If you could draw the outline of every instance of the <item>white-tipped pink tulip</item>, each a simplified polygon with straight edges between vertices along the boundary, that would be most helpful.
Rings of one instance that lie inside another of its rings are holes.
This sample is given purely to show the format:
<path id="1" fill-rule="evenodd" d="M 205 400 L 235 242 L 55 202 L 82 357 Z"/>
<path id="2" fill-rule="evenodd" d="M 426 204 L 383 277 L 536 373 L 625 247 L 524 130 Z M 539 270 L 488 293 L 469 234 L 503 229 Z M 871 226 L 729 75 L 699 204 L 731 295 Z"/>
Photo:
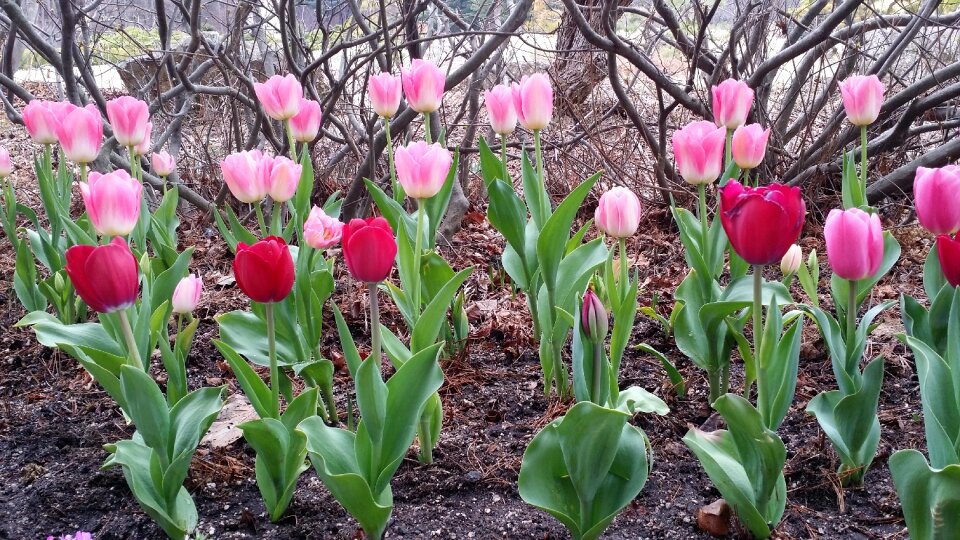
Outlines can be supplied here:
<path id="1" fill-rule="evenodd" d="M 255 203 L 261 201 L 267 194 L 270 186 L 269 170 L 265 176 L 260 169 L 260 163 L 264 156 L 259 150 L 251 150 L 228 155 L 220 164 L 222 173 L 225 181 L 232 194 L 239 200 L 246 203 Z"/>
<path id="2" fill-rule="evenodd" d="M 314 206 L 304 224 L 304 239 L 309 246 L 315 249 L 325 249 L 333 246 L 341 241 L 344 224 L 337 219 L 328 215 L 320 207 Z"/>
<path id="3" fill-rule="evenodd" d="M 500 135 L 508 135 L 514 132 L 516 128 L 518 117 L 513 97 L 513 92 L 509 86 L 500 84 L 495 86 L 490 90 L 484 92 L 484 99 L 491 126 L 496 133 Z"/>
<path id="4" fill-rule="evenodd" d="M 402 95 L 402 85 L 400 77 L 387 73 L 382 73 L 377 75 L 371 76 L 368 85 L 368 95 L 373 109 L 381 118 L 391 118 L 398 110 Z"/>
<path id="5" fill-rule="evenodd" d="M 201 279 L 194 274 L 191 274 L 181 279 L 174 291 L 171 300 L 172 309 L 174 313 L 183 314 L 188 314 L 193 312 L 199 302 L 203 287 L 203 283 Z"/>
<path id="6" fill-rule="evenodd" d="M 276 120 L 287 120 L 295 116 L 299 110 L 300 101 L 303 97 L 303 87 L 292 73 L 285 76 L 275 75 L 269 78 L 265 83 L 254 83 L 254 90 L 266 114 Z"/>
<path id="7" fill-rule="evenodd" d="M 716 125 L 730 129 L 734 129 L 744 124 L 752 104 L 755 92 L 745 82 L 733 79 L 727 79 L 716 86 L 712 86 L 713 108 L 714 116 Z"/>
<path id="8" fill-rule="evenodd" d="M 293 137 L 296 141 L 304 143 L 312 142 L 318 136 L 322 121 L 322 112 L 320 104 L 315 101 L 304 99 L 300 99 L 299 110 L 295 116 L 290 119 L 290 130 Z"/>
<path id="9" fill-rule="evenodd" d="M 750 124 L 737 127 L 732 137 L 732 156 L 735 163 L 742 169 L 752 169 L 758 167 L 764 158 L 770 132 L 770 129 L 765 129 L 758 124 Z"/>
<path id="10" fill-rule="evenodd" d="M 137 99 L 131 96 L 122 96 L 106 102 L 107 117 L 118 144 L 125 147 L 135 147 L 142 144 L 145 138 L 148 138 L 149 108 L 146 102 Z"/>
<path id="11" fill-rule="evenodd" d="M 80 183 L 81 194 L 86 210 L 91 222 L 98 233 L 105 236 L 121 236 L 129 234 L 136 226 L 140 214 L 142 185 L 121 168 L 105 175 L 95 171 L 91 172 L 86 183 Z"/>
<path id="12" fill-rule="evenodd" d="M 602 195 L 595 213 L 595 222 L 600 230 L 610 237 L 623 238 L 631 236 L 636 233 L 640 220 L 642 208 L 638 197 L 628 188 L 618 186 L 610 189 Z"/>
<path id="13" fill-rule="evenodd" d="M 445 87 L 445 78 L 443 73 L 436 65 L 421 59 L 414 59 L 410 66 L 401 70 L 402 87 L 408 103 L 411 108 L 420 113 L 432 113 L 440 108 Z"/>
<path id="14" fill-rule="evenodd" d="M 23 110 L 22 114 L 25 126 L 32 140 L 40 144 L 52 144 L 58 142 L 57 129 L 62 119 L 68 111 L 60 104 L 46 100 L 34 99 L 29 102 Z M 76 108 L 72 104 L 66 103 L 71 107 Z"/>
<path id="15" fill-rule="evenodd" d="M 873 123 L 878 117 L 883 103 L 885 89 L 883 84 L 876 75 L 862 76 L 858 75 L 850 77 L 839 83 L 844 108 L 848 119 L 853 124 L 859 126 L 865 126 Z"/>
<path id="16" fill-rule="evenodd" d="M 516 112 L 520 124 L 525 128 L 532 131 L 544 129 L 552 119 L 553 109 L 553 92 L 551 83 L 547 75 L 542 73 L 537 73 L 527 76 L 523 76 L 519 83 L 514 83 L 511 88 Z"/>
<path id="17" fill-rule="evenodd" d="M 452 162 L 451 153 L 437 142 L 430 145 L 422 141 L 418 141 L 396 149 L 395 164 L 397 177 L 405 192 L 409 196 L 416 199 L 427 199 L 437 194 L 441 189 L 446 181 Z"/>
<path id="18" fill-rule="evenodd" d="M 103 123 L 99 112 L 94 105 L 89 104 L 82 108 L 76 107 L 64 117 L 58 127 L 58 139 L 67 160 L 80 164 L 90 163 L 96 159 L 103 142 Z"/>
<path id="19" fill-rule="evenodd" d="M 155 174 L 161 177 L 166 177 L 170 175 L 175 171 L 176 165 L 175 158 L 166 151 L 161 151 L 159 152 L 154 152 L 151 157 L 151 163 L 153 171 Z"/>
<path id="20" fill-rule="evenodd" d="M 266 163 L 272 161 L 268 166 L 270 171 L 269 189 L 268 192 L 272 199 L 277 202 L 285 202 L 291 199 L 295 194 L 301 178 L 302 167 L 288 158 L 281 156 L 272 158 L 264 157 L 262 162 Z"/>
<path id="21" fill-rule="evenodd" d="M 716 180 L 722 172 L 724 147 L 726 135 L 726 128 L 717 126 L 707 121 L 696 121 L 673 133 L 672 146 L 678 171 L 682 178 L 690 184 L 707 184 Z"/>

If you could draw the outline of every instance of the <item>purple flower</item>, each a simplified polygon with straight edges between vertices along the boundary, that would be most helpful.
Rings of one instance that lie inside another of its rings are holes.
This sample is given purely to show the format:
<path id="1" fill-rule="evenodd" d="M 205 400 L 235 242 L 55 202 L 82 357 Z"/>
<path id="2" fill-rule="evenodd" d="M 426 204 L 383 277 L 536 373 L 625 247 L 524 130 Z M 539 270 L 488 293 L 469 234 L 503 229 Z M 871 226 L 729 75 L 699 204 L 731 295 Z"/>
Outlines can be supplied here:
<path id="1" fill-rule="evenodd" d="M 72 535 L 62 535 L 58 537 L 48 536 L 46 540 L 93 540 L 93 537 L 91 533 L 83 531 L 78 531 Z"/>

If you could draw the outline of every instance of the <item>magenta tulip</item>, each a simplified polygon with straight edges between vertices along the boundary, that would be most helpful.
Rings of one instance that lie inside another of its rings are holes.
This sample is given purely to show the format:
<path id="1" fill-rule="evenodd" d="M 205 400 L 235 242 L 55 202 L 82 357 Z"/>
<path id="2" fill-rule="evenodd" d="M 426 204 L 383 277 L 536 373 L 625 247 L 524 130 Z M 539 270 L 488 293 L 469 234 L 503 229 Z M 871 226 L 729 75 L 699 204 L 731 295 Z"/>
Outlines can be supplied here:
<path id="1" fill-rule="evenodd" d="M 789 187 L 776 183 L 764 187 L 754 188 L 746 187 L 733 179 L 720 192 L 720 208 L 722 225 L 735 251 L 748 263 L 754 265 L 766 265 L 779 262 L 799 237 L 805 218 L 805 204 L 798 187 Z"/>
<path id="2" fill-rule="evenodd" d="M 24 108 L 22 114 L 24 123 L 29 135 L 34 142 L 41 144 L 52 144 L 58 142 L 57 130 L 62 118 L 70 111 L 64 110 L 64 106 L 55 102 L 37 99 L 33 99 Z M 67 103 L 71 107 L 75 107 L 71 104 Z"/>
<path id="3" fill-rule="evenodd" d="M 254 83 L 254 90 L 266 114 L 276 120 L 287 120 L 295 116 L 299 110 L 300 102 L 303 97 L 303 87 L 293 74 L 289 74 L 285 76 L 275 75 L 269 78 L 265 83 Z"/>
<path id="4" fill-rule="evenodd" d="M 306 99 L 300 99 L 299 110 L 295 116 L 290 119 L 290 130 L 293 137 L 296 141 L 306 143 L 312 142 L 318 136 L 322 121 L 322 111 L 319 103 Z"/>
<path id="5" fill-rule="evenodd" d="M 64 117 L 58 127 L 58 139 L 67 160 L 80 164 L 90 163 L 96 159 L 103 142 L 103 123 L 99 112 L 94 105 L 90 104 L 82 108 L 76 107 Z"/>
<path id="6" fill-rule="evenodd" d="M 552 119 L 553 109 L 553 92 L 551 83 L 547 75 L 542 73 L 537 73 L 522 77 L 520 83 L 514 83 L 511 88 L 515 108 L 519 122 L 525 128 L 532 131 L 544 129 Z"/>
<path id="7" fill-rule="evenodd" d="M 853 125 L 864 126 L 871 124 L 878 118 L 883 101 L 885 89 L 883 84 L 876 75 L 862 76 L 850 76 L 839 84 L 844 108 L 848 119 Z"/>
<path id="8" fill-rule="evenodd" d="M 616 238 L 624 238 L 635 234 L 638 228 L 641 215 L 641 204 L 637 196 L 628 188 L 618 186 L 610 189 L 601 196 L 595 214 L 595 222 L 600 230 L 607 235 Z"/>
<path id="9" fill-rule="evenodd" d="M 733 79 L 723 80 L 719 85 L 712 87 L 713 107 L 715 122 L 717 126 L 734 129 L 745 123 L 754 98 L 754 92 L 746 82 Z"/>
<path id="10" fill-rule="evenodd" d="M 264 157 L 262 160 L 270 170 L 269 190 L 268 192 L 272 199 L 277 202 L 285 202 L 291 199 L 295 194 L 301 178 L 302 166 L 283 156 L 273 157 L 275 158 Z"/>
<path id="11" fill-rule="evenodd" d="M 687 182 L 694 185 L 711 183 L 717 179 L 723 171 L 723 157 L 726 132 L 725 128 L 716 126 L 709 121 L 696 121 L 674 132 L 672 139 L 672 145 L 677 168 L 682 178 Z"/>
<path id="12" fill-rule="evenodd" d="M 402 85 L 400 77 L 387 73 L 383 73 L 369 77 L 368 94 L 372 106 L 375 112 L 382 118 L 391 118 L 398 110 L 402 94 Z"/>
<path id="13" fill-rule="evenodd" d="M 884 240 L 880 220 L 878 214 L 869 214 L 857 208 L 845 210 L 833 209 L 828 215 L 824 229 L 828 259 L 835 275 L 847 280 L 859 280 L 875 275 L 883 259 L 884 251 Z"/>
<path id="14" fill-rule="evenodd" d="M 496 133 L 502 135 L 508 135 L 513 132 L 516 128 L 518 117 L 513 98 L 513 93 L 509 86 L 505 85 L 496 85 L 490 91 L 485 91 L 484 96 L 485 103 L 491 126 Z"/>
<path id="15" fill-rule="evenodd" d="M 220 164 L 221 170 L 225 181 L 232 194 L 239 200 L 246 203 L 257 203 L 267 195 L 270 185 L 269 170 L 264 171 L 260 163 L 263 158 L 262 152 L 256 150 L 238 152 L 227 156 Z"/>
<path id="16" fill-rule="evenodd" d="M 342 234 L 343 255 L 349 271 L 354 278 L 360 281 L 368 283 L 376 283 L 384 280 L 389 276 L 397 254 L 397 246 L 392 229 L 387 221 L 381 217 L 362 219 L 354 219 L 344 226 Z"/>
<path id="17" fill-rule="evenodd" d="M 771 132 L 770 129 L 764 129 L 758 124 L 750 124 L 737 127 L 732 137 L 732 156 L 735 163 L 742 169 L 752 169 L 757 167 L 762 161 L 764 157 L 769 136 Z"/>
<path id="18" fill-rule="evenodd" d="M 135 147 L 141 144 L 147 136 L 147 125 L 149 121 L 149 108 L 146 102 L 137 99 L 131 96 L 122 96 L 106 102 L 107 118 L 113 130 L 117 143 L 125 147 Z"/>
<path id="19" fill-rule="evenodd" d="M 450 152 L 438 143 L 428 144 L 422 141 L 418 141 L 409 144 L 405 147 L 397 147 L 395 155 L 395 166 L 398 179 L 406 194 L 415 199 L 429 199 L 440 191 L 447 179 L 452 163 L 452 158 Z"/>
<path id="20" fill-rule="evenodd" d="M 154 152 L 151 157 L 151 163 L 154 173 L 161 177 L 166 177 L 172 174 L 176 168 L 176 163 L 175 158 L 165 151 Z"/>
<path id="21" fill-rule="evenodd" d="M 295 273 L 293 259 L 288 247 L 281 237 L 270 236 L 250 245 L 239 241 L 233 265 L 234 275 L 238 286 L 251 300 L 262 303 L 279 302 L 286 298 L 292 290 Z"/>
<path id="22" fill-rule="evenodd" d="M 126 308 L 134 304 L 138 290 L 138 266 L 136 260 L 123 238 L 116 237 L 108 244 L 100 246 L 84 245 L 75 245 L 66 250 L 66 264 L 65 269 L 77 293 L 90 308 L 101 313 L 109 313 Z"/>
<path id="23" fill-rule="evenodd" d="M 309 246 L 315 249 L 326 249 L 335 245 L 341 241 L 344 224 L 337 219 L 326 214 L 322 208 L 314 206 L 304 224 L 304 239 Z"/>
<path id="24" fill-rule="evenodd" d="M 12 171 L 12 166 L 10 157 L 9 152 L 6 147 L 0 146 L 0 178 L 4 178 L 10 175 Z"/>
<path id="25" fill-rule="evenodd" d="M 174 313 L 183 314 L 187 314 L 194 311 L 199 301 L 202 292 L 203 284 L 202 280 L 194 274 L 190 274 L 180 280 L 173 293 L 171 300 L 172 309 Z"/>
<path id="26" fill-rule="evenodd" d="M 592 289 L 587 289 L 583 299 L 581 313 L 581 327 L 586 337 L 592 341 L 604 340 L 608 332 L 609 326 L 608 314 L 602 302 Z M 595 362 L 601 359 L 594 359 Z"/>
<path id="27" fill-rule="evenodd" d="M 104 175 L 95 171 L 89 174 L 88 182 L 80 184 L 80 189 L 86 210 L 91 222 L 98 233 L 105 236 L 121 236 L 129 234 L 136 226 L 140 214 L 142 185 L 124 170 L 120 169 Z"/>
<path id="28" fill-rule="evenodd" d="M 445 78 L 443 73 L 438 67 L 431 63 L 420 59 L 414 59 L 410 67 L 401 69 L 402 88 L 410 107 L 419 113 L 431 113 L 439 109 L 445 88 Z"/>
<path id="29" fill-rule="evenodd" d="M 956 235 L 952 238 L 948 235 L 943 235 L 937 236 L 937 250 L 942 272 L 952 287 L 960 287 L 960 235 Z"/>
<path id="30" fill-rule="evenodd" d="M 931 168 L 919 167 L 916 172 L 913 190 L 917 216 L 922 226 L 935 235 L 954 234 L 960 231 L 960 166 L 951 165 L 939 168 Z"/>

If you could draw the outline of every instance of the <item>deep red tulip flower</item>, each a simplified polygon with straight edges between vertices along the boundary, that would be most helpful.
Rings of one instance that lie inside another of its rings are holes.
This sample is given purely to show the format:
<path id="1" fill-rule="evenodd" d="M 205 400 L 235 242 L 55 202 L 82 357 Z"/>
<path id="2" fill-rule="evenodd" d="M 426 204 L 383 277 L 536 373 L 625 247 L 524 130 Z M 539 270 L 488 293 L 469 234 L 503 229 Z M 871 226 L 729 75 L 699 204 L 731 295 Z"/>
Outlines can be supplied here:
<path id="1" fill-rule="evenodd" d="M 722 225 L 735 251 L 750 265 L 766 265 L 779 262 L 799 237 L 805 219 L 805 205 L 799 189 L 775 183 L 768 186 L 756 188 L 746 187 L 736 181 L 731 181 L 721 191 L 721 219 Z"/>
<path id="2" fill-rule="evenodd" d="M 960 233 L 952 238 L 948 235 L 941 235 L 937 237 L 937 250 L 942 272 L 951 286 L 960 287 Z"/>
<path id="3" fill-rule="evenodd" d="M 236 281 L 241 290 L 252 300 L 261 303 L 279 302 L 288 296 L 294 283 L 294 263 L 288 247 L 281 237 L 270 236 L 250 245 L 241 242 L 237 243 L 237 250 L 233 265 L 233 269 Z"/>
<path id="4" fill-rule="evenodd" d="M 390 273 L 397 254 L 397 246 L 392 229 L 386 219 L 382 217 L 365 219 L 353 219 L 343 228 L 342 241 L 344 257 L 349 271 L 357 280 L 369 283 L 375 283 L 385 280 Z"/>
<path id="5" fill-rule="evenodd" d="M 71 246 L 66 252 L 66 271 L 77 293 L 90 308 L 100 313 L 109 313 L 129 307 L 135 302 L 138 291 L 138 263 L 123 238 L 116 237 L 109 244 L 101 246 L 83 245 Z"/>

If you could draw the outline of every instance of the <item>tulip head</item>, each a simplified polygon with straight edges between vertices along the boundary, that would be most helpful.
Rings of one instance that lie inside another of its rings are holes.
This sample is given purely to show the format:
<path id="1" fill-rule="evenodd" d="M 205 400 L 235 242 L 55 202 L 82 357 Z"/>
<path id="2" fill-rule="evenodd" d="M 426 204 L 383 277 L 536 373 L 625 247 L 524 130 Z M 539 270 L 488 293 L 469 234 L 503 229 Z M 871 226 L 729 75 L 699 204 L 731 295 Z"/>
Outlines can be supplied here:
<path id="1" fill-rule="evenodd" d="M 765 155 L 768 140 L 771 130 L 762 128 L 759 124 L 750 124 L 737 127 L 732 137 L 732 157 L 737 166 L 744 170 L 756 168 L 762 161 Z"/>
<path id="2" fill-rule="evenodd" d="M 631 236 L 636 233 L 640 220 L 642 208 L 638 197 L 628 188 L 617 186 L 607 191 L 601 196 L 595 214 L 595 222 L 600 230 L 606 235 L 617 238 L 623 238 Z"/>
<path id="3" fill-rule="evenodd" d="M 148 122 L 146 127 L 144 139 L 138 145 L 134 146 L 134 154 L 137 156 L 144 156 L 150 153 L 151 143 L 152 126 L 152 122 Z"/>
<path id="4" fill-rule="evenodd" d="M 712 87 L 713 107 L 714 116 L 716 125 L 728 129 L 735 129 L 745 123 L 754 98 L 754 91 L 743 81 L 732 79 L 728 79 Z"/>
<path id="5" fill-rule="evenodd" d="M 103 123 L 99 112 L 94 105 L 90 104 L 84 107 L 75 107 L 63 117 L 58 127 L 58 139 L 67 160 L 80 164 L 90 163 L 96 159 L 103 142 Z M 70 109 L 64 106 L 64 110 Z"/>
<path id="6" fill-rule="evenodd" d="M 918 219 L 923 227 L 935 235 L 948 234 L 956 234 L 960 229 L 960 166 L 951 165 L 939 168 L 931 168 L 919 167 L 916 172 L 914 187 L 915 207 Z"/>
<path id="7" fill-rule="evenodd" d="M 232 194 L 239 200 L 246 203 L 257 203 L 267 195 L 270 185 L 269 169 L 264 173 L 261 163 L 264 157 L 259 150 L 251 150 L 230 154 L 219 164 L 225 181 Z"/>
<path id="8" fill-rule="evenodd" d="M 65 254 L 66 262 L 65 269 L 77 293 L 90 308 L 101 313 L 109 313 L 126 308 L 134 304 L 138 290 L 138 266 L 135 258 L 123 238 L 115 237 L 110 243 L 102 246 L 76 245 L 68 248 Z"/>
<path id="9" fill-rule="evenodd" d="M 57 131 L 62 117 L 61 113 L 68 112 L 63 110 L 63 106 L 57 103 L 33 98 L 24 108 L 22 114 L 24 123 L 29 135 L 34 142 L 41 144 L 52 144 L 58 141 Z M 67 103 L 72 107 L 74 105 Z"/>
<path id="10" fill-rule="evenodd" d="M 304 143 L 312 142 L 318 136 L 322 121 L 322 112 L 319 102 L 301 98 L 297 114 L 290 119 L 290 130 L 293 137 L 296 141 Z"/>
<path id="11" fill-rule="evenodd" d="M 850 77 L 839 83 L 843 105 L 848 119 L 853 125 L 864 126 L 871 124 L 878 118 L 883 102 L 885 89 L 883 84 L 876 75 L 863 76 L 859 75 Z"/>
<path id="12" fill-rule="evenodd" d="M 447 179 L 452 163 L 452 158 L 450 152 L 438 143 L 428 144 L 422 141 L 417 141 L 406 146 L 397 148 L 395 154 L 395 166 L 398 180 L 407 195 L 413 198 L 421 200 L 428 199 L 437 194 L 442 188 Z"/>
<path id="13" fill-rule="evenodd" d="M 194 274 L 191 274 L 181 279 L 174 291 L 171 300 L 172 309 L 174 313 L 183 314 L 191 313 L 195 310 L 200 298 L 202 292 L 203 284 L 202 280 Z"/>
<path id="14" fill-rule="evenodd" d="M 869 214 L 858 208 L 853 208 L 846 210 L 833 209 L 829 214 L 824 229 L 828 259 L 835 275 L 847 280 L 861 280 L 876 274 L 882 261 L 884 253 L 884 240 L 880 220 L 878 214 Z"/>
<path id="15" fill-rule="evenodd" d="M 278 156 L 273 158 L 265 157 L 261 160 L 261 166 L 269 167 L 269 194 L 275 202 L 285 202 L 291 199 L 295 194 L 301 178 L 302 166 L 283 156 Z M 265 170 L 264 172 L 258 174 L 266 174 Z"/>
<path id="16" fill-rule="evenodd" d="M 161 177 L 166 177 L 172 174 L 176 168 L 176 162 L 174 157 L 164 150 L 160 152 L 154 152 L 151 157 L 151 164 L 154 173 Z"/>
<path id="17" fill-rule="evenodd" d="M 543 73 L 537 73 L 523 76 L 519 83 L 514 83 L 511 88 L 516 112 L 520 124 L 525 128 L 532 131 L 544 129 L 552 119 L 553 107 L 553 92 L 551 83 L 547 75 Z"/>
<path id="18" fill-rule="evenodd" d="M 789 276 L 795 274 L 799 269 L 802 262 L 802 251 L 799 245 L 793 243 L 781 260 L 781 271 L 784 276 Z"/>
<path id="19" fill-rule="evenodd" d="M 342 234 L 342 244 L 343 254 L 349 271 L 354 278 L 362 282 L 373 283 L 383 281 L 389 276 L 397 254 L 397 246 L 392 229 L 387 221 L 381 217 L 362 219 L 353 219 L 344 226 Z"/>
<path id="20" fill-rule="evenodd" d="M 123 236 L 129 234 L 136 226 L 140 214 L 142 185 L 128 174 L 126 170 L 121 169 L 105 174 L 94 171 L 90 173 L 86 183 L 80 183 L 81 194 L 86 210 L 91 222 L 98 233 L 107 236 Z"/>
<path id="21" fill-rule="evenodd" d="M 275 75 L 269 78 L 265 83 L 254 83 L 255 93 L 267 116 L 275 120 L 287 120 L 295 116 L 299 110 L 300 102 L 303 97 L 303 87 L 293 74 L 289 74 L 285 76 Z"/>
<path id="22" fill-rule="evenodd" d="M 326 214 L 322 208 L 313 206 L 307 219 L 304 224 L 304 240 L 311 247 L 315 249 L 325 249 L 333 246 L 340 242 L 342 237 L 344 224 L 337 219 Z"/>
<path id="23" fill-rule="evenodd" d="M 608 332 L 609 323 L 608 319 L 608 315 L 603 304 L 593 290 L 588 288 L 583 298 L 581 313 L 581 328 L 588 339 L 595 342 L 604 340 Z"/>
<path id="24" fill-rule="evenodd" d="M 750 265 L 767 265 L 779 262 L 799 237 L 805 218 L 805 203 L 798 188 L 775 183 L 765 187 L 751 188 L 732 180 L 720 192 L 720 212 L 722 225 L 735 251 Z"/>
<path id="25" fill-rule="evenodd" d="M 484 92 L 484 99 L 491 126 L 496 133 L 500 135 L 508 135 L 515 131 L 518 117 L 514 102 L 513 93 L 509 86 L 501 84 L 496 86 L 492 89 Z"/>
<path id="26" fill-rule="evenodd" d="M 371 76 L 368 85 L 368 95 L 373 109 L 381 118 L 391 118 L 398 110 L 402 94 L 402 86 L 400 77 L 387 73 L 382 73 L 377 75 Z"/>
<path id="27" fill-rule="evenodd" d="M 107 118 L 113 130 L 117 143 L 125 147 L 135 147 L 141 144 L 147 136 L 147 125 L 149 121 L 149 108 L 146 102 L 137 99 L 131 96 L 122 96 L 106 102 Z"/>
<path id="28" fill-rule="evenodd" d="M 280 302 L 288 296 L 294 283 L 294 263 L 288 248 L 283 238 L 272 236 L 262 239 L 251 246 L 239 241 L 233 265 L 233 269 L 236 281 L 240 288 L 251 300 L 262 303 Z"/>
<path id="29" fill-rule="evenodd" d="M 436 65 L 421 59 L 414 59 L 409 67 L 401 69 L 402 88 L 410 107 L 419 113 L 431 113 L 439 109 L 445 88 L 445 78 L 443 73 Z"/>
<path id="30" fill-rule="evenodd" d="M 0 145 L 0 178 L 4 178 L 10 175 L 12 171 L 12 165 L 10 157 L 9 152 L 6 147 Z"/>
<path id="31" fill-rule="evenodd" d="M 960 236 L 954 234 L 954 237 L 945 234 L 937 236 L 937 250 L 942 272 L 949 284 L 955 287 L 960 287 Z"/>
<path id="32" fill-rule="evenodd" d="M 695 185 L 712 183 L 723 173 L 723 159 L 726 131 L 725 127 L 718 127 L 707 121 L 696 121 L 674 132 L 672 139 L 672 146 L 677 168 L 682 178 L 687 182 Z"/>

